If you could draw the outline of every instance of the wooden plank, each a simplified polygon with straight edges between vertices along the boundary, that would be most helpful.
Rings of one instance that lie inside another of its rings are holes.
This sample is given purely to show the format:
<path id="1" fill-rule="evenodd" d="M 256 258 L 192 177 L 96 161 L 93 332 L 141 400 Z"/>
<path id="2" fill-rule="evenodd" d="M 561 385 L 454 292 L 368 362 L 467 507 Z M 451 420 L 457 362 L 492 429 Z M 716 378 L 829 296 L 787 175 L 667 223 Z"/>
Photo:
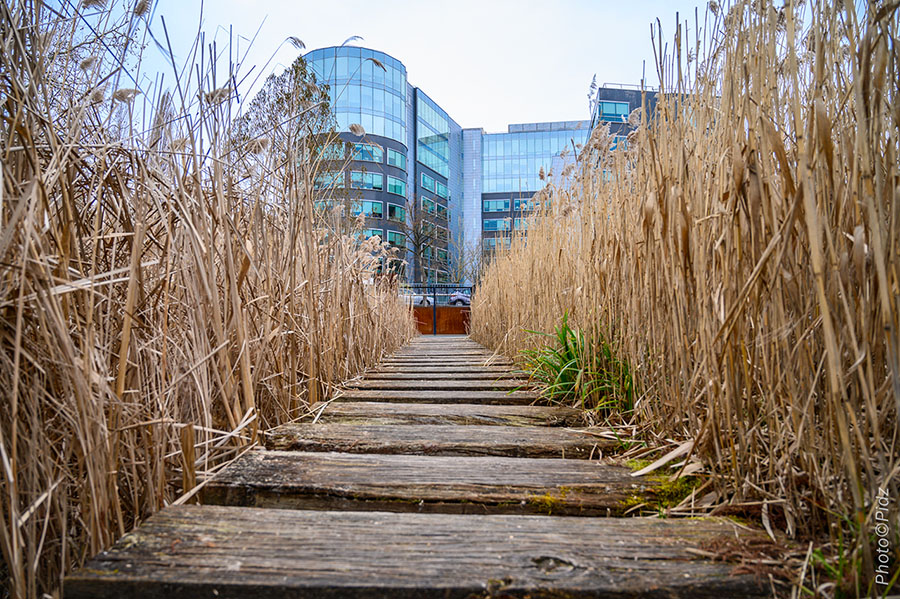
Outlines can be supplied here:
<path id="1" fill-rule="evenodd" d="M 388 356 L 382 362 L 400 362 L 430 364 L 437 364 L 452 363 L 482 365 L 508 365 L 512 363 L 509 359 L 504 357 L 484 356 L 406 356 L 396 357 Z"/>
<path id="2" fill-rule="evenodd" d="M 563 407 L 508 405 L 448 404 L 386 403 L 380 402 L 332 402 L 325 408 L 318 421 L 323 423 L 390 424 L 402 425 L 411 424 L 503 425 L 510 426 L 576 426 L 581 423 L 580 411 Z"/>
<path id="3" fill-rule="evenodd" d="M 551 597 L 570 598 L 758 598 L 770 596 L 766 578 L 735 569 L 735 564 L 701 558 L 696 555 L 739 534 L 735 525 L 719 520 L 612 519 L 596 518 L 565 519 L 540 516 L 475 516 L 275 510 L 187 505 L 166 507 L 64 580 L 65 599 L 193 599 L 197 597 L 275 599 L 350 598 L 447 599 Z"/>
<path id="4" fill-rule="evenodd" d="M 414 354 L 419 355 L 424 354 L 449 355 L 500 355 L 493 351 L 475 344 L 470 345 L 466 345 L 458 343 L 452 343 L 448 344 L 430 344 L 408 345 L 402 347 L 396 350 L 393 355 L 403 354 L 410 355 Z"/>
<path id="5" fill-rule="evenodd" d="M 385 357 L 385 359 L 402 360 L 444 360 L 448 359 L 459 360 L 472 360 L 485 361 L 492 358 L 497 359 L 507 359 L 503 356 L 494 356 L 493 354 L 485 352 L 477 352 L 463 353 L 453 352 L 449 353 L 443 352 L 410 352 L 408 353 L 394 354 Z"/>
<path id="6" fill-rule="evenodd" d="M 483 346 L 466 335 L 456 335 L 448 334 L 446 335 L 440 335 L 436 336 L 432 335 L 420 335 L 415 337 L 410 343 L 410 345 L 421 344 L 437 344 L 460 343 L 465 343 L 477 345 L 482 348 Z"/>
<path id="7" fill-rule="evenodd" d="M 360 453 L 475 456 L 494 456 L 540 458 L 586 459 L 600 455 L 599 450 L 606 451 L 617 446 L 617 442 L 570 429 L 535 426 L 447 425 L 407 425 L 299 423 L 289 423 L 265 432 L 265 444 L 268 449 L 279 450 Z"/>
<path id="8" fill-rule="evenodd" d="M 394 373 L 426 374 L 439 373 L 496 373 L 515 374 L 520 372 L 507 365 L 501 366 L 496 365 L 484 366 L 456 365 L 444 365 L 430 364 L 426 365 L 418 364 L 400 366 L 398 365 L 382 364 L 377 367 L 377 372 Z"/>
<path id="9" fill-rule="evenodd" d="M 604 516 L 621 514 L 635 497 L 641 498 L 657 483 L 632 477 L 629 469 L 583 460 L 489 457 L 459 457 L 301 452 L 297 451 L 257 451 L 246 454 L 217 475 L 203 490 L 203 503 L 277 508 L 407 511 L 458 513 L 537 513 Z"/>
<path id="10" fill-rule="evenodd" d="M 538 396 L 535 392 L 523 391 L 462 391 L 440 390 L 436 391 L 414 390 L 379 390 L 351 389 L 343 392 L 335 401 L 376 401 L 414 403 L 465 403 L 507 405 L 529 405 L 538 400 Z"/>
<path id="11" fill-rule="evenodd" d="M 512 379 L 527 380 L 522 378 L 524 373 L 507 371 L 483 372 L 474 371 L 448 372 L 444 371 L 423 373 L 419 371 L 391 370 L 384 370 L 380 369 L 366 372 L 363 376 L 365 380 L 430 380 L 434 381 L 447 380 L 505 380 Z"/>
<path id="12" fill-rule="evenodd" d="M 464 391 L 487 390 L 510 390 L 528 387 L 528 381 L 520 379 L 494 380 L 490 379 L 463 380 L 447 379 L 442 380 L 432 379 L 407 379 L 403 380 L 393 379 L 372 379 L 367 378 L 347 383 L 347 388 L 358 389 L 389 390 L 453 390 Z"/>
<path id="13" fill-rule="evenodd" d="M 388 359 L 381 362 L 378 366 L 391 366 L 403 368 L 445 366 L 453 366 L 465 368 L 479 368 L 492 366 L 496 367 L 499 366 L 504 367 L 508 370 L 514 369 L 515 365 L 507 362 L 485 361 L 438 360 L 432 360 L 428 361 L 422 360 L 396 360 Z"/>
<path id="14" fill-rule="evenodd" d="M 438 353 L 442 355 L 459 355 L 478 354 L 493 355 L 495 352 L 476 344 L 447 343 L 449 344 L 433 344 L 429 345 L 417 344 L 408 344 L 398 349 L 393 355 L 404 354 L 427 353 Z"/>

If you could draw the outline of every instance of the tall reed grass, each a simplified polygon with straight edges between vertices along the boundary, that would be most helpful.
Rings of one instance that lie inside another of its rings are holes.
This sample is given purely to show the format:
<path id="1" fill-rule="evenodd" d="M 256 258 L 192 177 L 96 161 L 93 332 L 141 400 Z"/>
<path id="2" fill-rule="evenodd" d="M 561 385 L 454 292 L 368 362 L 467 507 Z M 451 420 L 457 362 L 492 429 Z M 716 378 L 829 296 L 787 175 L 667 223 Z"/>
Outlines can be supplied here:
<path id="1" fill-rule="evenodd" d="M 260 430 L 295 418 L 339 384 L 414 335 L 413 319 L 390 286 L 372 282 L 372 270 L 386 250 L 372 240 L 364 244 L 315 218 L 312 188 L 318 167 L 311 147 L 328 126 L 322 91 L 306 80 L 301 62 L 294 73 L 307 83 L 281 97 L 281 120 L 269 120 L 268 131 L 252 133 L 232 126 L 239 114 L 238 83 L 246 85 L 232 46 L 223 48 L 198 37 L 184 64 L 172 62 L 173 80 L 139 78 L 142 46 L 156 43 L 168 53 L 167 33 L 150 40 L 145 24 L 150 4 L 144 0 L 105 7 L 102 1 L 50 4 L 25 0 L 0 4 L 0 153 L 3 159 L 0 222 L 0 544 L 5 562 L 0 581 L 16 599 L 54 593 L 67 570 L 103 548 L 164 504 L 185 500 L 196 482 L 252 444 Z"/>
<path id="2" fill-rule="evenodd" d="M 655 114 L 635 113 L 627 151 L 610 151 L 609 130 L 599 126 L 580 153 L 573 185 L 550 186 L 538 195 L 552 204 L 529 221 L 527 240 L 518 239 L 486 267 L 472 305 L 472 336 L 512 356 L 541 342 L 525 329 L 551 332 L 564 314 L 590 338 L 610 338 L 631 367 L 638 393 L 635 418 L 667 436 L 696 440 L 693 451 L 710 467 L 720 499 L 749 506 L 794 537 L 824 533 L 851 548 L 855 568 L 842 583 L 864 594 L 873 576 L 874 498 L 880 487 L 898 499 L 900 467 L 900 340 L 900 59 L 897 3 L 791 2 L 780 8 L 765 2 L 738 1 L 724 9 L 712 2 L 705 17 L 678 24 L 671 46 L 659 32 L 653 41 L 662 88 Z"/>

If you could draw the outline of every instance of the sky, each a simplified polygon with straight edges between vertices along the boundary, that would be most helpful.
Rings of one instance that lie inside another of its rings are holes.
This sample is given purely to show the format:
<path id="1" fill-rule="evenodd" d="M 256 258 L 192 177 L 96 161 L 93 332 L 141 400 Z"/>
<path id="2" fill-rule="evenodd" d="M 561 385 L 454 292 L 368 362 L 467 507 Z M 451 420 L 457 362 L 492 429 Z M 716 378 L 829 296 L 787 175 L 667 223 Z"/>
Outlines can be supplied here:
<path id="1" fill-rule="evenodd" d="M 672 40 L 677 13 L 693 27 L 695 8 L 699 6 L 701 24 L 706 2 L 679 0 L 560 0 L 552 2 L 533 2 L 529 0 L 317 0 L 207 0 L 201 5 L 200 0 L 157 0 L 150 25 L 159 40 L 163 40 L 160 16 L 164 18 L 177 61 L 183 61 L 198 30 L 205 31 L 207 44 L 214 39 L 220 49 L 228 42 L 230 29 L 242 53 L 247 51 L 243 69 L 255 64 L 254 73 L 277 73 L 303 52 L 285 41 L 291 35 L 303 41 L 307 50 L 340 44 L 352 36 L 362 37 L 352 44 L 384 51 L 404 63 L 410 84 L 421 88 L 463 127 L 482 127 L 488 132 L 503 132 L 510 123 L 589 119 L 587 94 L 594 74 L 598 83 L 639 84 L 645 70 L 647 85 L 658 85 L 649 28 L 659 18 L 665 39 Z M 254 93 L 262 79 L 251 87 L 249 77 L 242 93 Z M 146 52 L 156 55 L 162 68 L 162 54 L 151 45 Z M 158 64 L 152 58 L 145 66 Z"/>

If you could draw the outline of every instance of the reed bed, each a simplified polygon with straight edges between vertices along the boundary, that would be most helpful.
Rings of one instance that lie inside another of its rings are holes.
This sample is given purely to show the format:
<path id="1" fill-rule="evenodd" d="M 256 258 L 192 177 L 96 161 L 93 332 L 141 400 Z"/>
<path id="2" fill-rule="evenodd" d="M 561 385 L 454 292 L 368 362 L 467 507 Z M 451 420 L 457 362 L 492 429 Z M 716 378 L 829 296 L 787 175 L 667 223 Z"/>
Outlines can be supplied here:
<path id="1" fill-rule="evenodd" d="M 252 446 L 260 431 L 302 415 L 334 387 L 409 339 L 415 333 L 410 311 L 398 301 L 396 288 L 372 278 L 373 268 L 390 251 L 373 240 L 360 244 L 351 233 L 315 217 L 313 185 L 319 167 L 314 146 L 329 126 L 322 91 L 307 78 L 301 60 L 292 67 L 293 84 L 278 99 L 281 119 L 237 118 L 247 104 L 237 101 L 243 75 L 234 49 L 197 39 L 184 64 L 172 62 L 172 84 L 139 78 L 142 45 L 169 46 L 165 35 L 151 41 L 144 24 L 150 4 L 144 0 L 107 6 L 97 1 L 51 7 L 41 2 L 0 3 L 0 152 L 2 156 L 2 201 L 0 207 L 0 508 L 1 587 L 16 599 L 57 593 L 63 575 L 165 504 L 189 500 L 204 476 Z"/>
<path id="2" fill-rule="evenodd" d="M 791 2 L 779 9 L 766 2 L 738 2 L 722 8 L 712 2 L 706 15 L 679 23 L 669 46 L 657 26 L 653 44 L 662 86 L 655 114 L 632 114 L 638 129 L 629 137 L 627 151 L 610 151 L 609 130 L 599 126 L 580 153 L 569 184 L 551 184 L 537 196 L 550 204 L 532 218 L 527 232 L 487 265 L 472 303 L 472 337 L 513 357 L 543 342 L 528 329 L 551 333 L 563 317 L 591 338 L 607 340 L 631 369 L 637 393 L 634 412 L 620 415 L 669 438 L 694 441 L 692 452 L 710 471 L 720 512 L 729 512 L 722 503 L 739 504 L 767 525 L 796 537 L 822 536 L 846 560 L 834 571 L 845 590 L 868 596 L 875 571 L 875 500 L 880 488 L 892 497 L 892 522 L 897 522 L 900 390 L 900 55 L 897 45 L 899 3 Z M 900 542 L 895 525 L 890 532 L 895 557 Z"/>

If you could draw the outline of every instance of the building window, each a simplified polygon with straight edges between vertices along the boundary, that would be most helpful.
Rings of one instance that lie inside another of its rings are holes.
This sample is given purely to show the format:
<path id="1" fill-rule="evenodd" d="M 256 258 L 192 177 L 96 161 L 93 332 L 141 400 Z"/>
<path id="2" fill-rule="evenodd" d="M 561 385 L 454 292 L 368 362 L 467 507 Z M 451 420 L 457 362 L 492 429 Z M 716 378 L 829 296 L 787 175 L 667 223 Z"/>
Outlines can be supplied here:
<path id="1" fill-rule="evenodd" d="M 351 171 L 351 187 L 355 189 L 364 189 L 382 191 L 383 189 L 383 175 L 380 173 L 373 173 L 358 171 Z"/>
<path id="2" fill-rule="evenodd" d="M 405 223 L 406 219 L 406 211 L 404 207 L 394 204 L 388 203 L 387 208 L 388 219 L 397 222 Z"/>
<path id="3" fill-rule="evenodd" d="M 406 244 L 406 238 L 404 234 L 397 232 L 388 230 L 387 235 L 387 240 L 390 245 L 394 247 L 400 247 L 405 248 Z"/>
<path id="4" fill-rule="evenodd" d="M 435 214 L 436 210 L 435 208 L 435 204 L 434 200 L 427 198 L 423 196 L 421 199 L 421 204 L 423 211 L 429 214 Z"/>
<path id="5" fill-rule="evenodd" d="M 617 149 L 626 150 L 627 148 L 627 140 L 626 136 L 620 135 L 615 135 L 611 149 L 615 150 Z"/>
<path id="6" fill-rule="evenodd" d="M 448 191 L 447 186 L 439 181 L 435 181 L 435 194 L 444 199 L 448 199 Z"/>
<path id="7" fill-rule="evenodd" d="M 388 175 L 387 178 L 387 192 L 399 195 L 406 197 L 406 182 L 399 178 Z"/>
<path id="8" fill-rule="evenodd" d="M 422 188 L 430 192 L 435 193 L 435 180 L 427 174 L 422 173 L 421 178 L 421 184 Z"/>
<path id="9" fill-rule="evenodd" d="M 352 212 L 355 217 L 361 214 L 367 217 L 376 218 L 383 218 L 383 202 L 379 201 L 363 200 L 355 203 Z"/>
<path id="10" fill-rule="evenodd" d="M 598 109 L 600 113 L 600 119 L 604 121 L 626 122 L 629 114 L 629 104 L 625 102 L 600 101 Z"/>
<path id="11" fill-rule="evenodd" d="M 318 173 L 314 180 L 314 189 L 335 188 L 344 188 L 344 181 L 343 172 L 325 171 Z"/>
<path id="12" fill-rule="evenodd" d="M 323 160 L 343 160 L 344 156 L 344 144 L 341 142 L 337 142 L 318 147 L 318 156 Z"/>
<path id="13" fill-rule="evenodd" d="M 406 157 L 403 153 L 389 148 L 387 152 L 387 163 L 392 166 L 394 166 L 401 169 L 406 170 Z"/>
<path id="14" fill-rule="evenodd" d="M 437 217 L 444 220 L 448 220 L 448 208 L 441 204 L 437 203 L 435 207 L 436 207 L 436 213 Z"/>
<path id="15" fill-rule="evenodd" d="M 383 161 L 383 150 L 376 145 L 358 143 L 353 144 L 352 159 L 358 161 L 364 161 L 380 163 Z"/>
<path id="16" fill-rule="evenodd" d="M 514 218 L 514 226 L 515 230 L 527 230 L 528 226 L 527 223 L 527 219 L 523 218 Z"/>
<path id="17" fill-rule="evenodd" d="M 449 169 L 450 149 L 449 145 L 450 123 L 449 118 L 432 102 L 423 95 L 419 95 L 417 105 L 417 160 L 444 177 L 449 177 Z"/>
<path id="18" fill-rule="evenodd" d="M 376 236 L 383 240 L 384 238 L 384 233 L 383 229 L 371 228 L 363 229 L 360 233 L 363 237 L 363 238 L 367 240 L 371 238 Z"/>
<path id="19" fill-rule="evenodd" d="M 535 209 L 539 205 L 532 199 L 516 199 L 514 202 L 514 210 L 518 212 L 519 211 L 526 211 Z"/>
<path id="20" fill-rule="evenodd" d="M 483 231 L 509 231 L 511 223 L 509 217 L 504 219 L 487 219 L 483 220 Z"/>
<path id="21" fill-rule="evenodd" d="M 447 241 L 449 238 L 449 233 L 448 229 L 437 225 L 435 233 L 435 238 L 440 241 Z"/>
<path id="22" fill-rule="evenodd" d="M 492 237 L 488 238 L 483 238 L 483 247 L 484 251 L 491 251 L 499 247 L 507 249 L 510 247 L 510 241 L 511 241 L 509 237 Z"/>
<path id="23" fill-rule="evenodd" d="M 509 212 L 509 200 L 483 200 L 483 212 Z"/>
<path id="24" fill-rule="evenodd" d="M 444 263 L 448 263 L 448 252 L 446 249 L 438 248 L 436 250 L 436 256 L 438 261 Z"/>
<path id="25" fill-rule="evenodd" d="M 445 283 L 449 283 L 450 279 L 448 272 L 441 270 L 437 272 L 437 282 L 440 284 Z"/>

